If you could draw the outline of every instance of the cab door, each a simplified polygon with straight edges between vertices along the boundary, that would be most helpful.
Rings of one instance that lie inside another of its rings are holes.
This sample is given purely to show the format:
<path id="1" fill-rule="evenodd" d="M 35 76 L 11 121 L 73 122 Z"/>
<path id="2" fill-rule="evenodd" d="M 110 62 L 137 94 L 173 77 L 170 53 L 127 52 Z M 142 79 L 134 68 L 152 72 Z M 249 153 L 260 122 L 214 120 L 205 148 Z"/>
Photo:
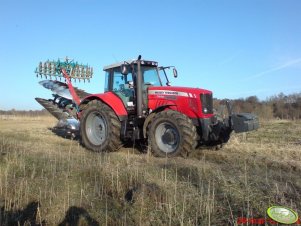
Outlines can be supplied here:
<path id="1" fill-rule="evenodd" d="M 124 104 L 127 109 L 130 108 L 128 109 L 134 108 L 134 89 L 132 85 L 133 81 L 132 73 L 130 73 L 130 72 L 126 75 L 121 74 L 121 72 L 119 68 L 115 68 L 112 72 L 112 92 L 113 92 L 120 97 Z"/>

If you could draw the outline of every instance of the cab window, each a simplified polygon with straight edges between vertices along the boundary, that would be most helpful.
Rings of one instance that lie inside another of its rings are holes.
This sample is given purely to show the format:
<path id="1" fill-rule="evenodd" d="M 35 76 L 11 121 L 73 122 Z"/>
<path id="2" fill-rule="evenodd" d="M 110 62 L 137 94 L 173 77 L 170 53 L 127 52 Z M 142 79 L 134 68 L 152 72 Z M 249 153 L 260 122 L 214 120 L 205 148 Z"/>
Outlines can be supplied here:
<path id="1" fill-rule="evenodd" d="M 158 71 L 157 71 L 156 67 L 141 67 L 142 74 L 144 81 L 144 85 L 161 86 L 161 82 L 158 75 Z"/>
<path id="2" fill-rule="evenodd" d="M 121 74 L 121 72 L 119 68 L 115 68 L 113 72 L 112 91 L 118 95 L 122 100 L 126 107 L 127 106 L 132 106 L 133 104 L 134 89 L 133 88 L 130 84 L 133 80 L 132 75 L 130 72 L 126 75 Z"/>

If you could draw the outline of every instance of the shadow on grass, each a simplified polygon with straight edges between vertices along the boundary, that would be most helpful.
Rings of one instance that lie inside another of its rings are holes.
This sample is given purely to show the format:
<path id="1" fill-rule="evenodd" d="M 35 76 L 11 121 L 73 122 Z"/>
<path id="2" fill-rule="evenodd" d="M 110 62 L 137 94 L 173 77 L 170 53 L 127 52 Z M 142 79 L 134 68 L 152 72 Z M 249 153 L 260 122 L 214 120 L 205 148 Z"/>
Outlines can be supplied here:
<path id="1" fill-rule="evenodd" d="M 39 202 L 30 202 L 24 209 L 12 210 L 6 211 L 4 207 L 0 207 L 0 226 L 18 226 L 22 225 L 39 226 L 44 226 L 48 225 L 45 220 L 40 219 L 39 214 L 39 209 L 40 205 Z M 84 225 L 95 226 L 99 226 L 99 223 L 89 215 L 89 214 L 84 208 L 73 206 L 71 206 L 67 211 L 63 221 L 58 224 L 58 226 Z"/>
<path id="2" fill-rule="evenodd" d="M 73 206 L 71 206 L 67 211 L 65 217 L 61 223 L 59 223 L 59 226 L 79 225 L 81 225 L 81 223 L 84 225 L 95 226 L 99 226 L 99 223 L 89 215 L 89 214 L 84 208 Z"/>
<path id="3" fill-rule="evenodd" d="M 4 207 L 0 207 L 0 225 L 14 226 L 23 225 L 39 226 L 46 225 L 46 222 L 43 220 L 37 220 L 37 216 L 39 207 L 39 202 L 31 202 L 23 209 L 21 209 L 13 211 L 5 211 Z"/>

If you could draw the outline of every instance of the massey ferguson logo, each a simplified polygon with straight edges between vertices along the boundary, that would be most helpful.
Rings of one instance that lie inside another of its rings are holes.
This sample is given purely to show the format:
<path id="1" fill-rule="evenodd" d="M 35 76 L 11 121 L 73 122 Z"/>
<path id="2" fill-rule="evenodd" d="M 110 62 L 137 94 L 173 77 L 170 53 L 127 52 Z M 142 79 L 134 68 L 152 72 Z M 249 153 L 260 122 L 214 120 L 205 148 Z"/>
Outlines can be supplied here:
<path id="1" fill-rule="evenodd" d="M 171 90 L 167 91 L 159 90 L 150 90 L 149 93 L 151 95 L 170 95 L 179 96 L 183 96 L 187 97 L 189 96 L 188 93 L 184 92 L 173 91 Z"/>

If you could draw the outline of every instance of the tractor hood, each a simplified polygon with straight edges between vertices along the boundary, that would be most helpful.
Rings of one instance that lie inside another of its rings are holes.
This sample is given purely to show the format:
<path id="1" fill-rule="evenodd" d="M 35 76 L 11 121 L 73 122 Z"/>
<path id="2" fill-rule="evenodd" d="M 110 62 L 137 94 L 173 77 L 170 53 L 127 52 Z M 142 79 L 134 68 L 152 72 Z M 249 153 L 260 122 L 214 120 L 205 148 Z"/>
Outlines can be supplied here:
<path id="1" fill-rule="evenodd" d="M 151 95 L 171 95 L 178 96 L 193 97 L 197 95 L 204 94 L 212 94 L 212 92 L 208 90 L 204 89 L 196 88 L 183 87 L 169 86 L 152 86 L 148 88 L 148 93 Z"/>
<path id="2" fill-rule="evenodd" d="M 148 107 L 153 111 L 160 108 L 168 106 L 169 109 L 175 110 L 180 112 L 191 118 L 209 118 L 213 116 L 212 111 L 212 92 L 208 90 L 196 88 L 183 87 L 165 86 L 150 86 L 148 89 Z"/>

